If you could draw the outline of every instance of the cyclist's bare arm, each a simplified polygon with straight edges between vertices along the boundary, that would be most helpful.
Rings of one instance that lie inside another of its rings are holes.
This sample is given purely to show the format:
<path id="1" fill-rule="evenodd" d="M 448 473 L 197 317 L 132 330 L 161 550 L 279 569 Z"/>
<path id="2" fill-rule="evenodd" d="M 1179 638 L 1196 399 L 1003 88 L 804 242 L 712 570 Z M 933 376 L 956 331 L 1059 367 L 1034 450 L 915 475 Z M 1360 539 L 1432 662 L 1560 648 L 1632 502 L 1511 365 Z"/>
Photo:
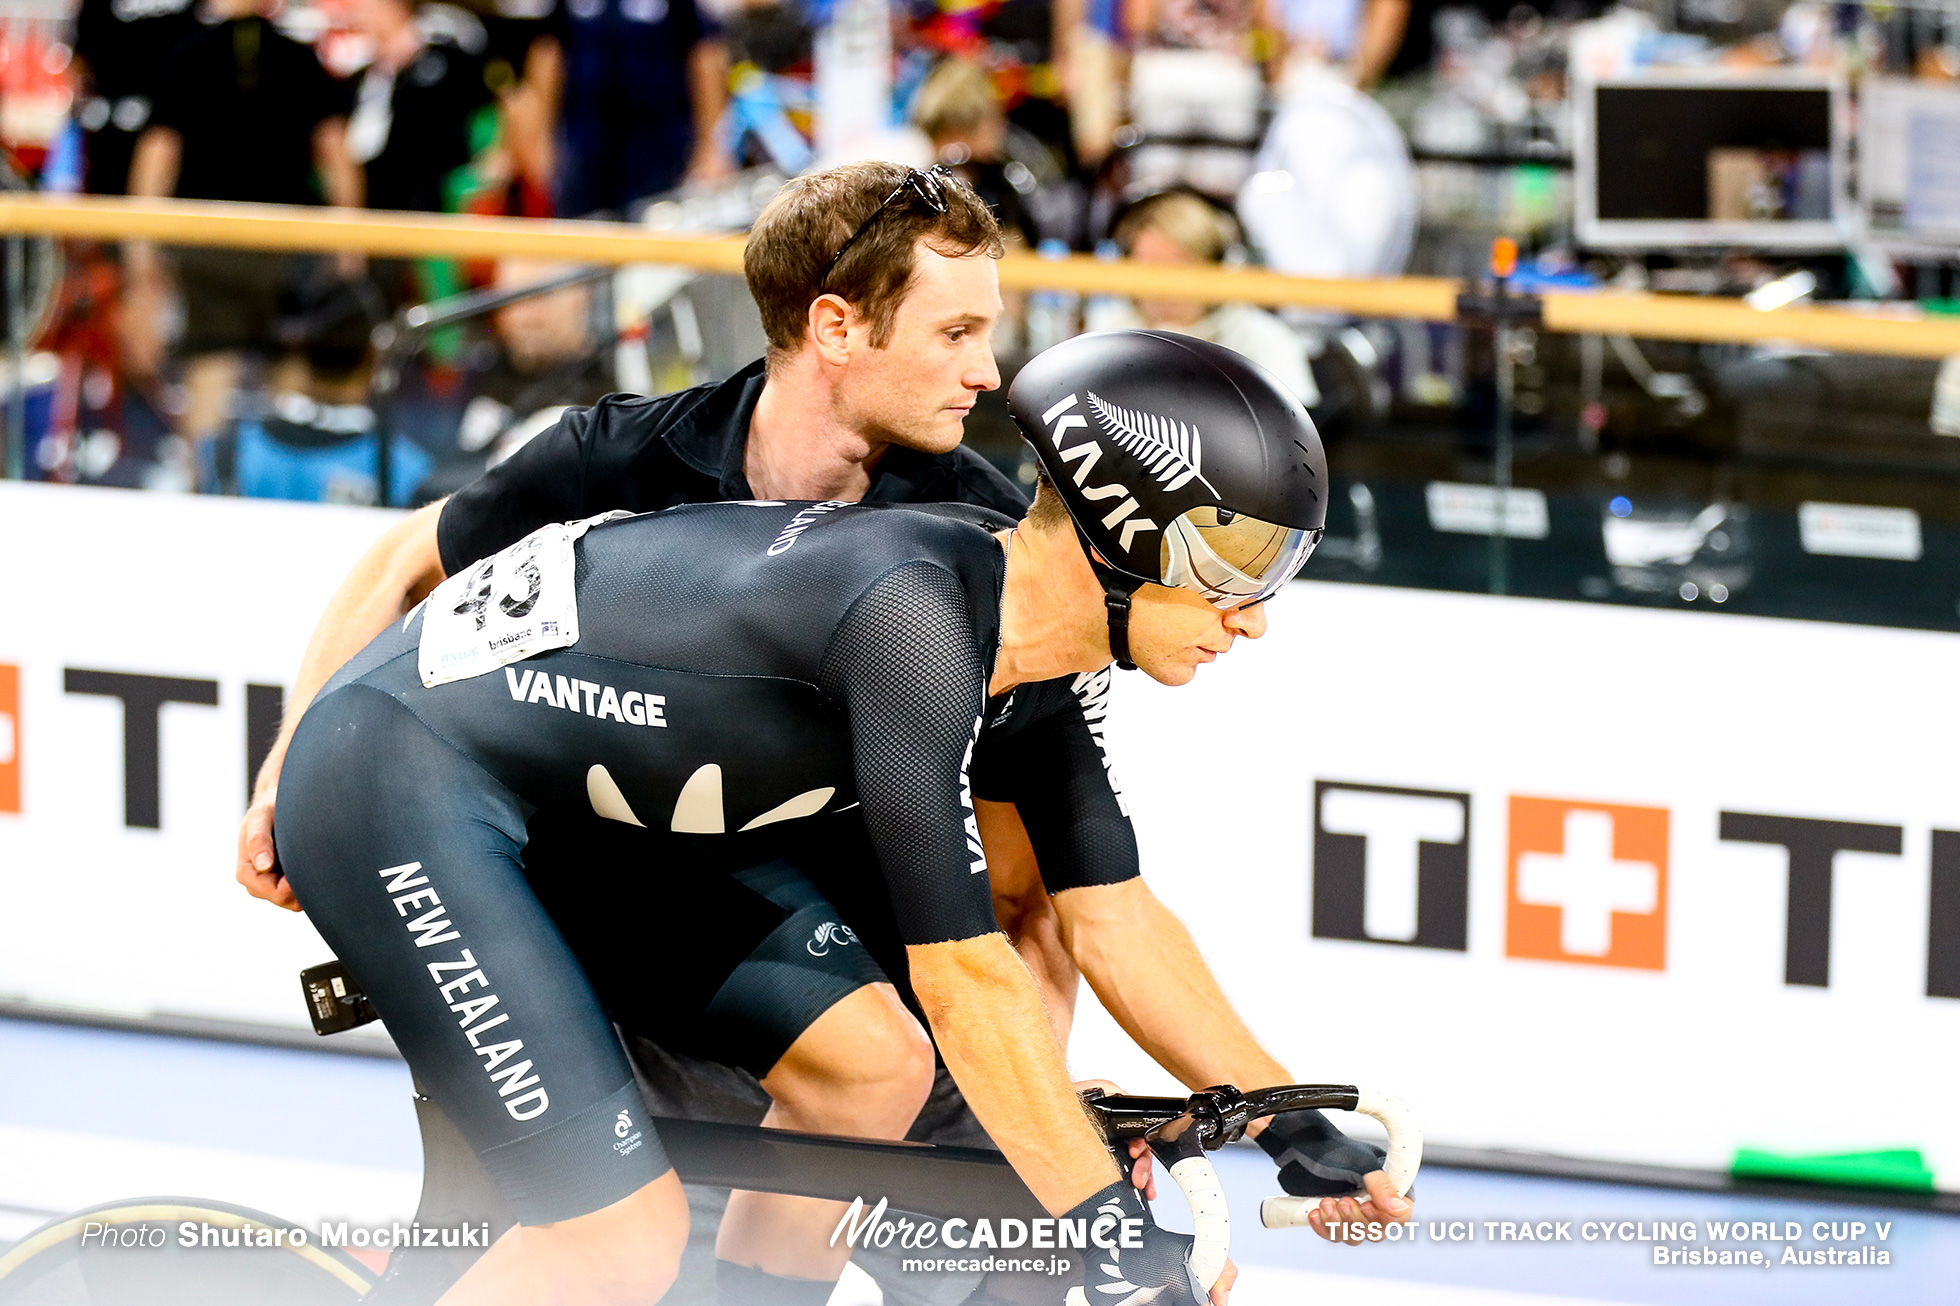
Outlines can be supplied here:
<path id="1" fill-rule="evenodd" d="M 1264 1050 L 1231 1005 L 1182 922 L 1159 901 L 1141 878 L 1114 884 L 1067 889 L 1054 896 L 1063 942 L 1100 1000 L 1127 1033 L 1164 1068 L 1193 1089 L 1228 1083 L 1248 1090 L 1294 1082 L 1286 1069 Z"/>
<path id="2" fill-rule="evenodd" d="M 1248 1090 L 1292 1083 L 1292 1075 L 1263 1049 L 1228 1000 L 1183 923 L 1159 901 L 1141 878 L 1115 884 L 1068 889 L 1054 896 L 1063 942 L 1100 1000 L 1127 1033 L 1164 1068 L 1193 1089 L 1228 1083 Z M 1366 1176 L 1369 1200 L 1331 1199 L 1332 1219 L 1358 1221 L 1407 1219 L 1411 1207 L 1396 1194 L 1387 1175 L 1379 1171 Z M 1267 1122 L 1258 1119 L 1246 1130 L 1255 1138 Z M 1314 1229 L 1326 1237 L 1324 1224 Z"/>
<path id="3" fill-rule="evenodd" d="M 990 934 L 968 939 L 908 947 L 911 980 L 946 1066 L 979 1120 L 1034 1195 L 1050 1213 L 1062 1214 L 1118 1179 L 1115 1163 L 1070 1085 L 1060 1046 L 1056 1043 L 1032 977 L 1003 935 Z"/>
<path id="4" fill-rule="evenodd" d="M 445 577 L 437 546 L 436 526 L 444 501 L 439 501 L 414 512 L 385 532 L 354 566 L 329 603 L 308 644 L 287 703 L 282 727 L 257 777 L 252 801 L 239 832 L 236 878 L 253 895 L 297 912 L 299 905 L 277 866 L 272 836 L 278 779 L 290 738 L 309 703 L 331 676 L 385 627 L 405 614 Z"/>
<path id="5" fill-rule="evenodd" d="M 1010 803 L 974 799 L 974 809 L 988 865 L 996 918 L 1033 975 L 1060 1046 L 1067 1047 L 1081 973 L 1062 945 L 1058 918 L 1041 876 L 1038 862 L 1018 810 Z"/>

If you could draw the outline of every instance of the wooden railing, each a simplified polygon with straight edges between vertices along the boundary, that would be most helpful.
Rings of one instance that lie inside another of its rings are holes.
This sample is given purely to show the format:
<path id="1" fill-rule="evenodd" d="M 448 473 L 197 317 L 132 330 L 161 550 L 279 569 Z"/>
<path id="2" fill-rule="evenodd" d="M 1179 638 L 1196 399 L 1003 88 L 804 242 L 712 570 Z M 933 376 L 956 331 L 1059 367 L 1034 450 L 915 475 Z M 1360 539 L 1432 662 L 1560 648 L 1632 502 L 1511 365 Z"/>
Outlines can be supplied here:
<path id="1" fill-rule="evenodd" d="M 376 256 L 482 258 L 514 257 L 595 264 L 657 263 L 739 275 L 745 241 L 739 236 L 676 234 L 625 223 L 389 213 L 301 207 L 13 194 L 0 198 L 0 232 L 90 239 L 294 251 L 357 251 Z M 1557 332 L 1594 333 L 1697 342 L 1787 343 L 1844 352 L 1930 358 L 1960 354 L 1960 319 L 1930 316 L 1909 305 L 1818 304 L 1761 312 L 1736 299 L 1614 291 L 1548 291 L 1540 297 L 1544 329 Z M 1457 319 L 1460 282 L 1443 278 L 1346 279 L 1297 277 L 1254 268 L 1150 265 L 1077 256 L 1056 260 L 1011 254 L 998 264 L 1003 287 L 1306 308 L 1364 317 L 1449 321 Z"/>

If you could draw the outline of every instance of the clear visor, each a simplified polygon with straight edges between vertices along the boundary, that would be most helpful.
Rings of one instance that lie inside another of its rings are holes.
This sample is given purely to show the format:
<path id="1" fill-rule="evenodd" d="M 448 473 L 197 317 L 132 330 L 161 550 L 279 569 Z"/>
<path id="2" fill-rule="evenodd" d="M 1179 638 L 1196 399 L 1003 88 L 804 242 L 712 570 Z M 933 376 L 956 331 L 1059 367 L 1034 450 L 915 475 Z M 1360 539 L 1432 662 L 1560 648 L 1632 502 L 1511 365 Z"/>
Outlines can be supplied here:
<path id="1" fill-rule="evenodd" d="M 1301 570 L 1323 533 L 1275 525 L 1209 505 L 1193 509 L 1175 518 L 1163 536 L 1161 564 L 1163 583 L 1201 592 L 1214 606 L 1224 609 L 1264 601 Z"/>

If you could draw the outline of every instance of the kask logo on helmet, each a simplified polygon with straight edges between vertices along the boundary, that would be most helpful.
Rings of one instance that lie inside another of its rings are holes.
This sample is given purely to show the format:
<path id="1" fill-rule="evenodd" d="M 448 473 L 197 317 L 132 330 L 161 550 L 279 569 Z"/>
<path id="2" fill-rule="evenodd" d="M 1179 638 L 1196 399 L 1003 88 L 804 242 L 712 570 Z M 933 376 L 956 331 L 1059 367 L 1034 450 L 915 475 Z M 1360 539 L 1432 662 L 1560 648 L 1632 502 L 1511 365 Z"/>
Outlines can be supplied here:
<path id="1" fill-rule="evenodd" d="M 1077 463 L 1072 479 L 1086 500 L 1122 499 L 1102 520 L 1104 529 L 1114 530 L 1121 524 L 1120 545 L 1125 552 L 1133 552 L 1136 534 L 1162 529 L 1147 517 L 1133 516 L 1140 505 L 1128 487 L 1118 482 L 1092 487 L 1088 483 L 1090 473 L 1102 456 L 1103 448 L 1089 430 L 1088 418 L 1073 410 L 1081 406 L 1080 395 L 1072 392 L 1042 415 L 1052 447 L 1062 463 Z M 1138 425 L 1117 425 L 1109 414 L 1117 411 L 1092 394 L 1091 407 L 1110 425 L 1115 439 L 1163 480 L 1166 489 L 1179 488 L 1199 473 L 1200 450 L 1196 431 L 1175 423 L 1180 432 L 1189 432 L 1189 440 L 1176 446 Z M 1069 448 L 1062 445 L 1066 432 L 1077 427 L 1086 431 L 1082 441 Z"/>

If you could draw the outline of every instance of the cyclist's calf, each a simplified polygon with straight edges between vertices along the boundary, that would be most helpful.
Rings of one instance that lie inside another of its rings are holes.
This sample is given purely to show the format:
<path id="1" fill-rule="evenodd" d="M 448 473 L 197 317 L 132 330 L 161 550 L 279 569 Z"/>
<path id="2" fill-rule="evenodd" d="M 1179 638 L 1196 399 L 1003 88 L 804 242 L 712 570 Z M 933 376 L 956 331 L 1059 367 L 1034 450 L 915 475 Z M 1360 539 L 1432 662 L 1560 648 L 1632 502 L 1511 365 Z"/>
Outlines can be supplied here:
<path id="1" fill-rule="evenodd" d="M 625 1198 L 590 1214 L 550 1224 L 514 1227 L 441 1298 L 440 1306 L 522 1306 L 547 1300 L 558 1306 L 652 1306 L 673 1284 L 688 1235 L 689 1216 L 686 1199 L 678 1175 L 671 1171 Z"/>

